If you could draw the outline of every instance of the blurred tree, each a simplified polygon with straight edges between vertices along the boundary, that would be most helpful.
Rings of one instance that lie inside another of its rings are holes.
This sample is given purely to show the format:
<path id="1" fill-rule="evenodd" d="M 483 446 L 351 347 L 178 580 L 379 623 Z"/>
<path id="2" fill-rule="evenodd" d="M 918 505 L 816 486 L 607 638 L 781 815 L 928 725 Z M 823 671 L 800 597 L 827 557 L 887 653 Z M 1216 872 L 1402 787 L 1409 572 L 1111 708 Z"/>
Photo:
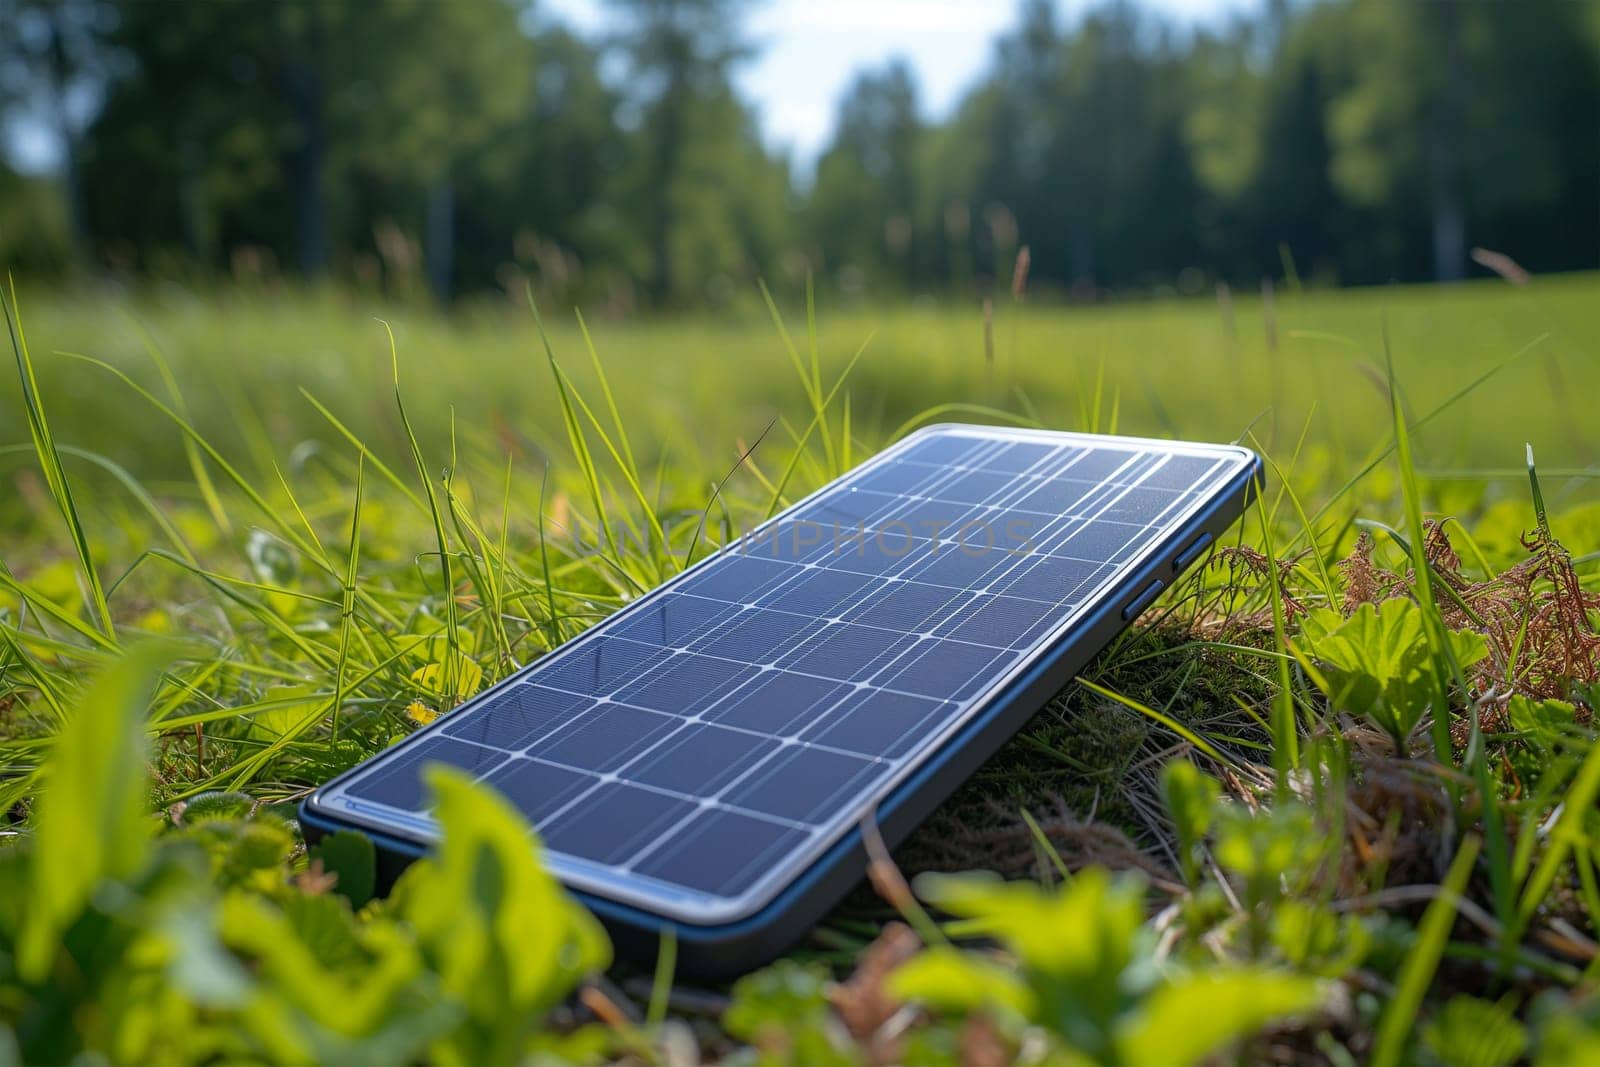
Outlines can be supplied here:
<path id="1" fill-rule="evenodd" d="M 0 119 L 25 122 L 50 134 L 59 163 L 67 213 L 70 250 L 75 259 L 81 259 L 89 243 L 81 175 L 83 134 L 95 112 L 103 84 L 115 68 L 115 58 L 105 39 L 115 23 L 115 13 L 105 0 L 0 0 Z"/>
<path id="2" fill-rule="evenodd" d="M 1469 245 L 1499 239 L 1534 263 L 1562 266 L 1592 265 L 1595 230 L 1594 195 L 1600 113 L 1600 78 L 1593 32 L 1582 6 L 1558 0 L 1527 0 L 1519 5 L 1473 4 L 1394 5 L 1373 0 L 1358 0 L 1315 13 L 1325 24 L 1335 16 L 1340 34 L 1316 33 L 1314 19 L 1300 24 L 1299 33 L 1315 36 L 1328 64 L 1342 71 L 1342 81 L 1325 92 L 1333 142 L 1332 175 L 1343 198 L 1388 218 L 1388 226 L 1403 231 L 1394 242 L 1410 250 L 1389 256 L 1393 273 L 1413 277 L 1429 269 L 1438 281 L 1462 277 Z M 1580 234 L 1587 255 L 1577 260 L 1556 250 Z M 1495 224 L 1508 215 L 1529 230 Z M 1425 233 L 1407 225 L 1413 219 L 1426 219 Z"/>
<path id="3" fill-rule="evenodd" d="M 598 49 L 560 26 L 536 30 L 531 42 L 534 77 L 511 124 L 469 151 L 458 166 L 457 228 L 459 280 L 464 288 L 482 289 L 497 284 L 509 286 L 519 298 L 522 278 L 533 280 L 543 297 L 566 300 L 606 294 L 593 288 L 606 272 L 606 266 L 624 257 L 632 237 L 616 206 L 614 184 L 624 160 L 625 145 L 614 118 L 619 96 L 600 78 Z"/>
<path id="4" fill-rule="evenodd" d="M 46 178 L 20 175 L 0 164 L 0 264 L 6 272 L 14 271 L 23 276 L 59 279 L 73 266 L 67 237 L 70 232 L 62 189 Z"/>
<path id="5" fill-rule="evenodd" d="M 175 6 L 136 0 L 0 0 L 0 114 L 12 145 L 45 143 L 59 166 L 57 191 L 7 176 L 0 249 L 43 265 L 86 245 L 109 266 L 157 271 L 295 266 L 307 277 L 329 272 L 401 293 L 536 285 L 542 294 L 633 308 L 637 289 L 658 307 L 720 301 L 761 274 L 783 282 L 818 264 L 840 285 L 961 291 L 1005 280 L 1018 245 L 1031 246 L 1033 286 L 1093 294 L 1213 276 L 1251 281 L 1297 266 L 1307 277 L 1349 283 L 1463 275 L 1472 244 L 1502 248 L 1536 271 L 1597 266 L 1600 246 L 1600 7 L 1567 2 L 1393 4 L 1387 0 L 1265 0 L 1253 13 L 1182 30 L 1125 0 L 1064 16 L 1059 0 L 1022 0 L 1015 28 L 998 39 L 988 70 L 943 123 L 923 119 L 911 70 L 901 62 L 858 75 L 839 105 L 837 129 L 808 191 L 796 190 L 787 159 L 768 150 L 732 75 L 750 52 L 741 29 L 742 0 L 608 0 L 618 33 L 588 41 L 553 23 L 529 0 L 247 0 Z"/>
<path id="6" fill-rule="evenodd" d="M 994 73 L 958 117 L 953 143 L 975 154 L 978 161 L 966 201 L 1003 204 L 1015 218 L 1020 240 L 1030 246 L 1035 277 L 1086 291 L 1174 274 L 1199 254 L 1194 219 L 1182 209 L 1198 195 L 1183 134 L 1187 102 L 1183 54 L 1166 28 L 1126 2 L 1096 8 L 1071 30 L 1060 29 L 1049 0 L 1028 0 L 1019 29 L 998 43 Z"/>
<path id="7" fill-rule="evenodd" d="M 922 134 L 915 81 L 906 62 L 897 59 L 880 70 L 860 73 L 840 103 L 834 140 L 819 161 L 810 206 L 810 236 L 820 251 L 823 264 L 831 270 L 853 272 L 851 278 L 870 276 L 877 284 L 906 284 L 918 278 L 916 217 L 920 182 L 918 171 Z"/>
<path id="8" fill-rule="evenodd" d="M 1030 249 L 1039 280 L 1060 282 L 1065 276 L 1069 249 L 1068 200 L 1062 194 L 1055 168 L 1062 154 L 1059 104 L 1064 76 L 1065 40 L 1052 0 L 1023 0 L 1017 29 L 996 41 L 992 75 L 968 99 L 935 162 L 934 175 L 942 175 L 948 188 L 941 198 L 945 202 L 983 199 L 1005 206 Z"/>
<path id="9" fill-rule="evenodd" d="M 116 0 L 118 20 L 111 40 L 137 62 L 117 83 L 89 138 L 96 157 L 102 235 L 147 250 L 171 245 L 174 236 L 201 262 L 215 262 L 218 250 L 252 242 L 292 256 L 307 277 L 327 268 L 333 233 L 348 241 L 372 233 L 372 205 L 407 206 L 429 196 L 447 201 L 455 159 L 504 130 L 530 95 L 533 47 L 517 25 L 517 12 L 501 0 L 463 0 L 445 5 L 412 0 L 367 4 L 352 0 L 244 0 L 232 4 L 154 5 L 135 0 Z M 446 231 L 437 234 L 435 281 L 448 289 L 453 250 Z M 165 195 L 153 212 L 135 206 L 155 193 Z"/>
<path id="10" fill-rule="evenodd" d="M 718 141 L 730 155 L 739 154 L 738 140 L 757 136 L 752 124 L 735 97 L 730 81 L 730 69 L 751 54 L 739 23 L 745 0 L 608 0 L 624 25 L 614 41 L 625 51 L 631 68 L 624 99 L 627 123 L 637 147 L 633 173 L 626 187 L 631 201 L 639 206 L 650 260 L 644 273 L 651 297 L 659 303 L 680 295 L 688 280 L 678 272 L 678 259 L 717 253 L 718 236 L 693 232 L 686 223 L 694 214 L 713 222 L 716 214 L 698 211 L 695 199 L 709 190 L 687 180 L 696 155 L 703 155 Z M 717 194 L 734 192 L 731 173 L 712 176 Z"/>

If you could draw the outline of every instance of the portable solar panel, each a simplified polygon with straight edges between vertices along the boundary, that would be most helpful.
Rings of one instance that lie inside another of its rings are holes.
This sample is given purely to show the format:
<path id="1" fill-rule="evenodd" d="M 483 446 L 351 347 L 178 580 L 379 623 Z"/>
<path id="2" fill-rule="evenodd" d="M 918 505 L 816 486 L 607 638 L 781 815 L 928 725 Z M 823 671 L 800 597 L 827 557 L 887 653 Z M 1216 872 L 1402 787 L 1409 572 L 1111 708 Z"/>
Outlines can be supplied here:
<path id="1" fill-rule="evenodd" d="M 800 935 L 861 876 L 861 820 L 872 815 L 891 842 L 906 833 L 1238 518 L 1260 473 L 1259 459 L 1243 448 L 954 425 L 920 430 L 412 737 L 315 792 L 301 810 L 309 834 L 353 826 L 374 836 L 392 866 L 423 852 L 435 834 L 421 772 L 431 762 L 461 768 L 505 794 L 539 830 L 551 868 L 609 924 L 621 948 L 647 955 L 661 926 L 676 927 L 684 964 L 703 972 L 732 972 L 764 961 Z"/>

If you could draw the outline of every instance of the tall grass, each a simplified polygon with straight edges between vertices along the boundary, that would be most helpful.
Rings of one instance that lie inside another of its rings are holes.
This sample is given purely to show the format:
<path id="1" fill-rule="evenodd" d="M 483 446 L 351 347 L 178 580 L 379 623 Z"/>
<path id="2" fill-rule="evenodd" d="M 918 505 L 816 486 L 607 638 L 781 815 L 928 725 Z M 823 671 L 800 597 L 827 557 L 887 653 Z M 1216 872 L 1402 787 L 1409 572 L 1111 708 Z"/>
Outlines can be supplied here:
<path id="1" fill-rule="evenodd" d="M 1600 895 L 1587 819 L 1600 788 L 1591 721 L 1600 504 L 1580 433 L 1551 420 L 1547 380 L 1523 367 L 1524 352 L 1547 351 L 1571 384 L 1598 373 L 1568 322 L 1588 323 L 1596 281 L 1578 278 L 1526 295 L 1481 289 L 1334 295 L 1292 290 L 1273 307 L 1276 351 L 1271 388 L 1244 372 L 1268 358 L 1263 309 L 1236 300 L 1229 335 L 1208 303 L 1097 309 L 1000 308 L 1010 345 L 985 351 L 976 310 L 840 314 L 764 291 L 745 321 L 640 327 L 494 310 L 447 321 L 403 313 L 386 322 L 314 301 L 230 297 L 204 312 L 136 298 L 131 341 L 48 293 L 5 300 L 17 379 L 0 397 L 19 418 L 0 455 L 9 492 L 0 504 L 0 801 L 19 835 L 45 829 L 34 806 L 99 671 L 118 671 L 130 642 L 181 634 L 182 654 L 159 662 L 133 716 L 149 752 L 155 808 L 234 788 L 270 809 L 433 719 L 920 423 L 951 417 L 1228 440 L 1299 423 L 1297 439 L 1268 444 L 1271 483 L 1229 542 L 1055 701 L 897 858 L 926 869 L 987 865 L 1065 888 L 1023 903 L 1065 931 L 1120 915 L 1119 893 L 1161 912 L 1117 949 L 1130 969 L 1093 972 L 1140 985 L 1164 1011 L 1210 1013 L 1208 967 L 1312 1010 L 1293 1025 L 1380 1062 L 1404 1062 L 1450 1040 L 1448 998 L 1485 984 L 1517 993 L 1513 1015 L 1533 1023 L 1535 993 L 1587 1012 L 1580 975 L 1600 968 L 1592 934 Z M 940 1002 L 925 980 L 907 1017 L 936 1042 L 985 1021 L 1000 1049 L 1021 1050 L 1029 1028 L 1102 1058 L 1149 1045 L 1128 1005 L 1085 1020 L 1049 998 L 1050 975 L 1078 973 L 1017 930 L 998 960 L 959 947 L 981 924 L 948 922 L 916 901 L 880 855 L 875 870 L 930 946 L 919 968 L 993 978 L 978 1000 Z M 761 1018 L 786 1019 L 791 1062 L 806 1048 L 874 1056 L 862 1009 L 804 966 L 862 967 L 858 996 L 888 1002 L 886 908 L 857 901 L 813 935 L 797 966 L 750 980 L 727 1018 L 748 1041 L 769 1042 Z M 1373 618 L 1392 599 L 1419 613 L 1426 685 L 1392 688 L 1431 745 L 1380 733 L 1351 696 L 1353 669 L 1326 632 L 1360 648 L 1362 582 Z M 1525 566 L 1527 530 L 1572 549 L 1580 608 L 1562 692 L 1532 691 L 1528 659 L 1552 640 L 1540 613 L 1560 582 Z M 636 1013 L 608 985 L 586 995 L 634 1055 L 663 1057 L 674 1025 L 673 951 L 665 945 Z M 1516 628 L 1496 677 L 1456 655 L 1462 629 L 1498 640 Z M 1139 869 L 1143 887 L 1072 891 L 1079 869 L 1105 863 Z M 1218 776 L 1214 790 L 1161 791 L 1159 768 L 1178 759 Z M 299 894 L 306 859 L 285 854 L 260 881 Z M 1327 983 L 1383 992 L 1377 1015 L 1351 1014 Z M 1539 445 L 1545 487 L 1513 463 L 1528 436 Z M 220 352 L 281 352 L 267 373 Z M 1176 812 L 1175 796 L 1222 796 Z M 1467 563 L 1438 548 L 1446 527 Z"/>

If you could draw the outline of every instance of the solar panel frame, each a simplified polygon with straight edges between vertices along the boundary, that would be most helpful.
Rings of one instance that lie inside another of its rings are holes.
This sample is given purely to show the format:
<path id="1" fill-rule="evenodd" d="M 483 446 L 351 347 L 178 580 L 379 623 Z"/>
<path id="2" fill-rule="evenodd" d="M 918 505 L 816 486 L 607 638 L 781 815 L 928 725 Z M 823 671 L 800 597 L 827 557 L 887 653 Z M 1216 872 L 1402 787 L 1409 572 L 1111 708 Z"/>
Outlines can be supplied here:
<path id="1" fill-rule="evenodd" d="M 845 808 L 820 831 L 811 834 L 804 847 L 790 850 L 784 863 L 776 864 L 736 896 L 694 893 L 628 871 L 620 880 L 613 869 L 553 850 L 546 857 L 557 874 L 578 890 L 680 921 L 707 925 L 733 922 L 758 912 L 801 870 L 838 841 L 840 834 L 856 824 L 862 812 L 883 799 L 980 710 L 991 696 L 1002 690 L 1041 655 L 1069 635 L 1077 619 L 1096 598 L 1089 595 L 1067 610 L 1048 631 L 1015 652 L 1005 670 L 983 677 L 981 692 L 966 695 L 966 709 L 940 723 L 936 733 L 913 741 L 915 750 L 889 756 L 900 763 L 889 778 L 879 777 L 864 804 Z M 1069 446 L 1102 451 L 1122 449 L 1134 454 L 1121 465 L 1149 463 L 1157 471 L 1172 457 L 1207 460 L 1210 471 L 1219 472 L 1212 482 L 1218 490 L 1235 480 L 1238 472 L 1259 464 L 1252 453 L 1242 448 L 1036 431 L 1000 430 L 986 427 L 940 426 L 915 434 L 838 480 L 818 490 L 752 532 L 752 537 L 803 518 L 811 510 L 830 504 L 830 496 L 851 488 L 866 493 L 885 480 L 882 473 L 920 444 L 952 438 L 967 442 L 969 449 L 991 443 L 1040 445 L 1045 456 Z M 527 683 L 529 674 L 560 667 L 563 658 L 580 654 L 584 647 L 640 623 L 647 606 L 675 593 L 693 593 L 696 581 L 703 581 L 715 561 L 728 558 L 728 548 L 693 567 L 599 625 L 475 699 L 472 705 L 481 705 L 497 693 Z M 306 806 L 307 812 L 327 815 L 425 845 L 431 838 L 431 820 L 417 816 L 408 817 L 356 803 L 338 811 L 329 802 L 352 777 L 349 773 L 315 793 Z M 1209 501 L 1206 495 L 1194 495 L 1164 523 L 1160 531 L 1108 572 L 1092 571 L 1085 584 L 1098 578 L 1097 593 L 1102 596 L 1115 587 L 1116 580 L 1139 569 L 1140 565 L 1162 549 L 1168 532 L 1183 529 L 1188 519 Z M 450 723 L 473 711 L 470 705 L 358 769 L 376 776 L 415 750 L 416 739 L 438 733 L 460 740 L 446 729 Z M 1113 503 L 1120 495 L 1105 489 L 1107 482 L 1083 479 L 1088 484 L 1075 503 L 1092 508 L 1097 492 Z M 1072 538 L 1082 533 L 1068 522 L 1053 546 L 1071 548 Z M 1029 497 L 1021 491 L 1040 488 L 1022 480 L 1008 482 L 1019 501 Z M 650 865 L 651 850 L 632 857 L 629 865 Z M 933 626 L 935 632 L 953 622 L 961 607 Z M 923 567 L 921 560 L 910 564 L 885 564 L 885 574 L 900 566 Z M 821 739 L 828 731 L 814 723 L 806 728 Z M 1014 472 L 995 470 L 1024 478 L 1029 464 Z M 783 825 L 794 826 L 796 821 L 776 813 Z M 1063 518 L 1041 510 L 1041 516 L 1055 522 Z M 937 468 L 921 480 L 941 478 Z M 490 773 L 504 776 L 505 768 L 497 766 Z M 884 495 L 889 501 L 904 500 L 904 496 Z M 973 507 L 983 507 L 982 497 L 972 501 Z M 870 576 L 879 564 L 875 562 L 866 568 Z M 846 600 L 860 593 L 845 591 Z M 953 495 L 972 495 L 963 489 Z M 829 570 L 830 575 L 852 573 Z M 960 595 L 959 585 L 949 591 Z M 929 699 L 938 697 L 936 686 Z M 872 588 L 871 577 L 863 588 Z M 828 797 L 818 803 L 825 808 Z"/>

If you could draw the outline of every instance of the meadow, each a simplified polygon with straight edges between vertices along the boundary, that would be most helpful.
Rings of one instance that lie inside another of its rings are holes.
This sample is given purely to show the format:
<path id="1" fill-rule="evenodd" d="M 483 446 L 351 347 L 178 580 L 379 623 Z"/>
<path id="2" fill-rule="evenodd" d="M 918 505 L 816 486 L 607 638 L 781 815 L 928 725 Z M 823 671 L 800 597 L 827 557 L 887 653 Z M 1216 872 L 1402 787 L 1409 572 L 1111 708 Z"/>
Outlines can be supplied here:
<path id="1" fill-rule="evenodd" d="M 1600 1054 L 1596 795 L 1600 774 L 1591 718 L 1600 677 L 1600 489 L 1592 399 L 1600 394 L 1600 277 L 1437 287 L 1192 295 L 1062 307 L 1004 298 L 989 312 L 951 300 L 880 309 L 802 292 L 746 293 L 714 316 L 586 322 L 567 309 L 481 302 L 446 315 L 327 289 L 14 289 L 6 299 L 16 363 L 0 388 L 0 786 L 9 845 L 0 851 L 0 1062 L 59 1063 L 89 1049 L 118 1062 L 522 1062 L 547 1060 L 806 1063 L 1569 1063 Z M 343 836 L 307 853 L 291 819 L 306 790 L 435 717 L 917 425 L 933 421 L 984 421 L 1253 444 L 1269 459 L 1269 486 L 1235 538 L 1098 660 L 789 958 L 724 990 L 674 984 L 670 943 L 652 973 L 612 966 L 603 933 L 545 877 L 514 816 L 492 795 L 448 777 L 436 783 L 445 843 L 385 900 L 372 899 L 371 851 Z"/>

